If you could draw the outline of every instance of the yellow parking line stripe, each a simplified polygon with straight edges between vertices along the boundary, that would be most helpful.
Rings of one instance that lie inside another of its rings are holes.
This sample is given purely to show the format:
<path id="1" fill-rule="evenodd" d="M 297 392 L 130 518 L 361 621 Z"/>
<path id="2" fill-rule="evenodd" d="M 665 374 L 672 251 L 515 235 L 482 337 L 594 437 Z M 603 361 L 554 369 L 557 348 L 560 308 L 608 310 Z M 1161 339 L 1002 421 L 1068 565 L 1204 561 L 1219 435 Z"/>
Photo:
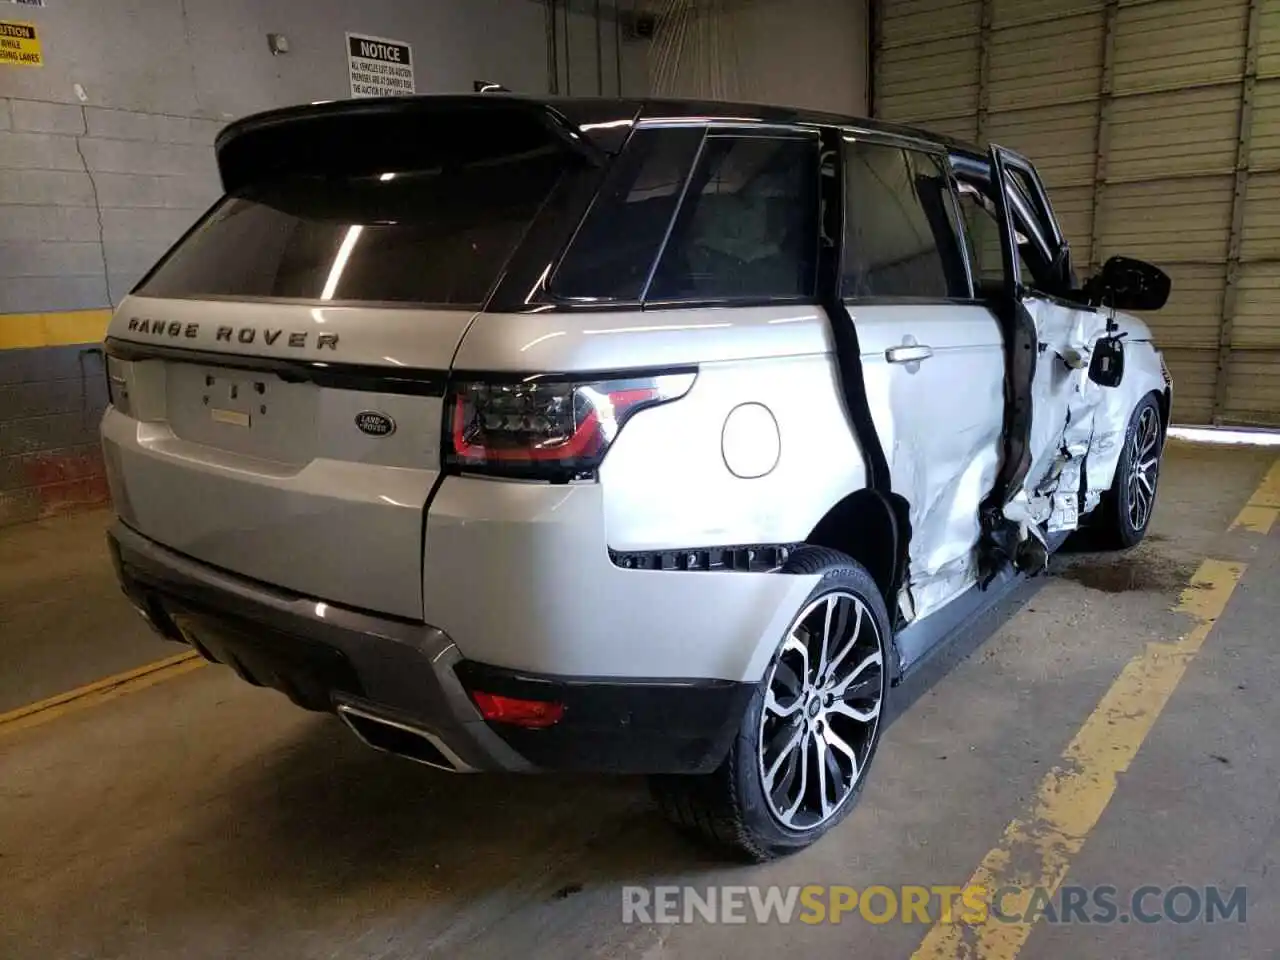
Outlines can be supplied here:
<path id="1" fill-rule="evenodd" d="M 1243 529 L 1264 535 L 1270 532 L 1280 510 L 1280 459 L 1273 464 L 1253 495 L 1232 524 L 1230 529 Z"/>
<path id="2" fill-rule="evenodd" d="M 984 888 L 990 896 L 1002 888 L 1020 888 L 1003 899 L 1000 909 L 1005 916 L 1026 916 L 1033 889 L 1041 888 L 1052 896 L 1064 879 L 1073 856 L 1079 851 L 1116 791 L 1118 775 L 1126 770 L 1212 628 L 1246 569 L 1245 565 L 1206 558 L 1195 574 L 1176 609 L 1190 616 L 1194 625 L 1187 635 L 1175 643 L 1151 643 L 1127 665 L 1061 755 L 1061 762 L 1041 781 L 1033 805 L 1026 815 L 1009 823 L 998 845 L 986 855 L 966 886 Z M 955 960 L 1013 960 L 1031 933 L 1031 923 L 999 921 L 993 916 L 979 924 L 937 922 L 930 930 L 912 960 Z"/>
<path id="3" fill-rule="evenodd" d="M 0 715 L 0 736 L 46 723 L 65 715 L 156 684 L 192 671 L 206 663 L 195 651 L 188 651 L 132 670 L 113 675 L 75 689 Z"/>
<path id="4" fill-rule="evenodd" d="M 1275 522 L 1278 514 L 1277 508 L 1245 505 L 1231 526 L 1231 530 L 1242 529 L 1251 532 L 1265 535 L 1269 533 Z"/>

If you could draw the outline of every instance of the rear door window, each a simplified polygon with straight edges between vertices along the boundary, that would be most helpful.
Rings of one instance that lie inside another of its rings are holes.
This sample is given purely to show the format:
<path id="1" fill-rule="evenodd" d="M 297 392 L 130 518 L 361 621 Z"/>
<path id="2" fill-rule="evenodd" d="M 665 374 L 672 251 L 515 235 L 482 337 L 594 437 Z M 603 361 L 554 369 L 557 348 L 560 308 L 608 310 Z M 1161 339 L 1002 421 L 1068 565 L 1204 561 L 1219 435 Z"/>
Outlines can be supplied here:
<path id="1" fill-rule="evenodd" d="M 962 181 L 958 186 L 959 203 L 969 250 L 971 267 L 976 285 L 987 294 L 998 294 L 1002 291 L 1005 277 L 1000 227 L 993 203 L 977 186 Z"/>
<path id="2" fill-rule="evenodd" d="M 562 152 L 548 148 L 414 169 L 395 169 L 358 175 L 322 174 L 283 175 L 237 188 L 223 199 L 138 287 L 138 294 L 163 298 L 283 298 L 328 301 L 399 302 L 472 308 L 483 303 L 524 233 L 566 169 Z"/>
<path id="3" fill-rule="evenodd" d="M 846 227 L 842 293 L 845 298 L 967 298 L 970 294 L 951 204 L 951 187 L 941 162 L 930 154 L 863 140 L 847 140 L 845 146 Z"/>
<path id="4" fill-rule="evenodd" d="M 707 139 L 686 189 L 685 197 L 645 297 L 646 301 L 698 301 L 813 297 L 815 289 L 818 240 L 818 191 L 819 151 L 816 137 L 710 135 Z"/>

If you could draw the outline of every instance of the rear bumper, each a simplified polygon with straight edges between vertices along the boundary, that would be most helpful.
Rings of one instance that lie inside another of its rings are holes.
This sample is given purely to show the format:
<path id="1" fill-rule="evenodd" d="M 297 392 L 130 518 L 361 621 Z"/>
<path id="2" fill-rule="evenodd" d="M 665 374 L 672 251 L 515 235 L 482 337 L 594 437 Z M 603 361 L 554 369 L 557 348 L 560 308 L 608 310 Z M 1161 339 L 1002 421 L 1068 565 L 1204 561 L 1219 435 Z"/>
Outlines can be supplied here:
<path id="1" fill-rule="evenodd" d="M 108 536 L 122 589 L 163 637 L 196 645 L 206 658 L 229 665 L 249 682 L 278 689 L 305 708 L 332 711 L 342 706 L 426 733 L 454 769 L 524 771 L 544 769 L 630 773 L 694 773 L 714 770 L 726 753 L 756 685 L 722 680 L 650 680 L 563 677 L 517 671 L 466 660 L 448 635 L 434 626 L 379 616 L 280 591 L 187 558 L 117 522 Z M 564 717 L 551 728 L 531 729 L 486 722 L 470 699 L 468 690 L 563 703 Z"/>

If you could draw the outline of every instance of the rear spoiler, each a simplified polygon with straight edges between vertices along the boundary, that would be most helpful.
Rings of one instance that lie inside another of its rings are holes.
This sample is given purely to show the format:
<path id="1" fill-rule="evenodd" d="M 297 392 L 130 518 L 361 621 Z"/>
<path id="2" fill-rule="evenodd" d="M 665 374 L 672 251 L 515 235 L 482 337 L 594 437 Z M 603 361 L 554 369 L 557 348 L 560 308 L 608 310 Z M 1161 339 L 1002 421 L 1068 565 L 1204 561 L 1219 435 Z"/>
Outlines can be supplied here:
<path id="1" fill-rule="evenodd" d="M 394 97 L 331 101 L 258 113 L 228 125 L 216 137 L 215 148 L 223 188 L 228 192 L 251 183 L 287 173 L 367 174 L 556 148 L 595 166 L 617 149 L 617 128 L 628 128 L 639 107 L 613 100 L 611 116 L 632 109 L 630 115 L 611 124 L 573 123 L 568 114 L 586 112 L 583 119 L 594 118 L 602 102 L 592 112 L 591 101 L 554 103 L 488 92 L 480 95 Z M 603 130 L 605 136 L 590 133 L 592 128 Z"/>

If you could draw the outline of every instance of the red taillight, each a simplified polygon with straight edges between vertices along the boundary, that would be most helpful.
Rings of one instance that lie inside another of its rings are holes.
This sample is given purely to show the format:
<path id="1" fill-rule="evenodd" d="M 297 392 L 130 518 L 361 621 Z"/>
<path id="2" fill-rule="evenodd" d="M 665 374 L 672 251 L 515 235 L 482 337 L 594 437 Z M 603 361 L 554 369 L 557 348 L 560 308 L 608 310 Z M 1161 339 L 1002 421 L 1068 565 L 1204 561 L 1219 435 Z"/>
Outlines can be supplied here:
<path id="1" fill-rule="evenodd" d="M 536 376 L 510 383 L 464 382 L 456 387 L 450 399 L 449 447 L 445 458 L 452 466 L 480 472 L 558 480 L 591 476 L 626 420 L 638 410 L 684 396 L 694 381 L 693 371 L 585 382 L 558 380 Z"/>
<path id="2" fill-rule="evenodd" d="M 562 703 L 521 699 L 477 691 L 473 691 L 471 695 L 485 720 L 504 723 L 527 728 L 544 728 L 552 726 L 560 720 L 566 711 Z"/>

